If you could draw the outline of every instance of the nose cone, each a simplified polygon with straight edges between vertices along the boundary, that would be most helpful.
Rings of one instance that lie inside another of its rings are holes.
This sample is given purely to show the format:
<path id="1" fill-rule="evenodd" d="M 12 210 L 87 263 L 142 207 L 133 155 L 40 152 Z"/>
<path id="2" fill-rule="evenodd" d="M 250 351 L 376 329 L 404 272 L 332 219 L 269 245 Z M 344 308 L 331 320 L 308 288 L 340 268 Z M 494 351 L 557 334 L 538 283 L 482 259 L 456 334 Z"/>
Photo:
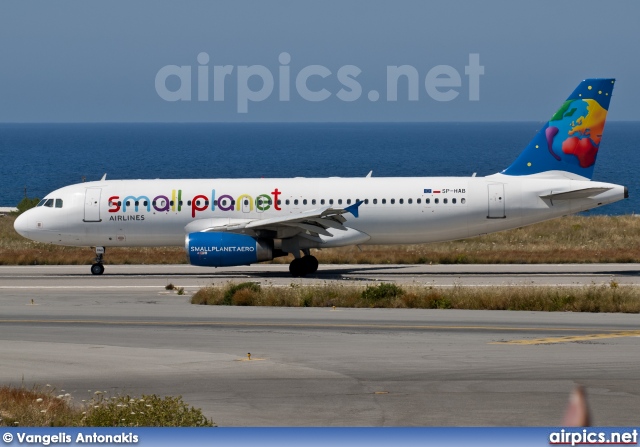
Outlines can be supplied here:
<path id="1" fill-rule="evenodd" d="M 28 228 L 29 223 L 29 219 L 27 216 L 28 212 L 25 212 L 17 217 L 14 223 L 14 228 L 17 233 L 26 238 L 29 238 L 29 232 L 30 228 Z"/>

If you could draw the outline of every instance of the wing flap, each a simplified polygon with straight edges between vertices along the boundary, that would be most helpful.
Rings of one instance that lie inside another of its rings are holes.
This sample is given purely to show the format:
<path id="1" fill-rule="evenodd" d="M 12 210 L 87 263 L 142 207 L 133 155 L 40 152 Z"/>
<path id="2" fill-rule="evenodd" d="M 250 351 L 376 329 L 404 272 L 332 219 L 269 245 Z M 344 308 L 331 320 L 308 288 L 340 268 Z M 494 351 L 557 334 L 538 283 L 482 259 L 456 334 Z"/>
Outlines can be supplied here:
<path id="1" fill-rule="evenodd" d="M 282 225 L 299 228 L 303 230 L 309 231 L 309 232 L 330 237 L 334 236 L 324 228 L 319 225 L 315 225 L 309 224 L 302 222 L 293 222 L 291 223 L 283 223 Z"/>

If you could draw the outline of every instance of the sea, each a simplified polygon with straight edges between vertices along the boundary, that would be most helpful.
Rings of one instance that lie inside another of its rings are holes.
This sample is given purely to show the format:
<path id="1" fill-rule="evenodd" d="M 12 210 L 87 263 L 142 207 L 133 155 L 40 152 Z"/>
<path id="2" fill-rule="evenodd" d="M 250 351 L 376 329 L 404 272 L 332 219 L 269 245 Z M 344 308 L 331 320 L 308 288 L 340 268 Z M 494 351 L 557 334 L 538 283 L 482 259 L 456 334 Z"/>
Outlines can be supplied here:
<path id="1" fill-rule="evenodd" d="M 53 190 L 73 183 L 98 180 L 106 173 L 109 179 L 188 178 L 363 177 L 373 170 L 373 176 L 484 176 L 499 172 L 511 164 L 543 124 L 539 122 L 448 123 L 110 123 L 82 124 L 0 124 L 0 206 L 14 207 L 24 196 L 41 198 Z M 640 213 L 640 190 L 636 175 L 640 162 L 640 122 L 607 122 L 592 179 L 628 186 L 630 198 L 590 211 L 586 214 L 624 215 Z"/>

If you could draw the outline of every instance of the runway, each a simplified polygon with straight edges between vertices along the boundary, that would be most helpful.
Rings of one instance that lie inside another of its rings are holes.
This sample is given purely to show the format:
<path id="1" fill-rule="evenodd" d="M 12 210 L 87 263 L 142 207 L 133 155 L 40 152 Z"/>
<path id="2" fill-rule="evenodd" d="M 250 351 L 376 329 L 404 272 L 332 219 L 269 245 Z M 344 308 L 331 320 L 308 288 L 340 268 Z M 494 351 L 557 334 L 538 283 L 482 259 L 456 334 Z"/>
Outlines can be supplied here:
<path id="1" fill-rule="evenodd" d="M 181 395 L 222 426 L 386 426 L 465 425 L 558 425 L 570 391 L 577 383 L 585 385 L 596 425 L 637 425 L 637 409 L 640 404 L 640 317 L 635 314 L 598 314 L 387 309 L 265 308 L 196 306 L 188 303 L 189 298 L 164 290 L 168 281 L 192 291 L 206 284 L 245 279 L 279 285 L 339 281 L 345 284 L 386 281 L 433 284 L 445 287 L 456 285 L 573 285 L 610 282 L 637 285 L 640 265 L 507 266 L 323 266 L 314 278 L 290 279 L 285 266 L 256 266 L 231 269 L 206 270 L 188 266 L 108 266 L 102 278 L 89 276 L 87 267 L 0 267 L 0 384 L 48 384 L 72 394 L 76 400 L 88 399 L 96 391 Z"/>
<path id="2" fill-rule="evenodd" d="M 448 287 L 460 285 L 465 286 L 484 286 L 501 285 L 512 286 L 529 285 L 574 286 L 604 283 L 614 280 L 622 285 L 640 285 L 640 264 L 575 264 L 439 265 L 321 265 L 317 273 L 303 278 L 293 278 L 288 271 L 288 265 L 278 264 L 259 264 L 250 266 L 219 268 L 204 268 L 187 265 L 106 265 L 105 275 L 99 276 L 90 275 L 88 266 L 0 266 L 0 291 L 19 290 L 46 291 L 65 290 L 98 291 L 124 289 L 131 291 L 155 290 L 169 283 L 194 290 L 213 283 L 220 284 L 230 281 L 254 281 L 267 285 L 320 284 L 330 281 L 338 281 L 342 284 L 355 284 L 387 282 Z"/>

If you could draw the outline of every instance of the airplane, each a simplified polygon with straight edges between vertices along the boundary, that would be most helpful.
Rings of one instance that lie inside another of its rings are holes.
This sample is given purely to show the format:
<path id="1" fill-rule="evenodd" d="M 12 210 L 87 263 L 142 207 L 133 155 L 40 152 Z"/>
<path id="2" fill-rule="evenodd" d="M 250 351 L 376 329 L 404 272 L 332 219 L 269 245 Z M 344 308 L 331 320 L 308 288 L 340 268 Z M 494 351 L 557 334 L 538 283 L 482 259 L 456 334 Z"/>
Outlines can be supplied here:
<path id="1" fill-rule="evenodd" d="M 191 265 L 217 267 L 247 265 L 293 254 L 289 269 L 295 278 L 316 272 L 319 263 L 309 250 L 352 245 L 381 244 L 414 244 L 462 239 L 519 227 L 609 204 L 629 197 L 627 188 L 620 185 L 591 181 L 615 79 L 585 79 L 578 86 L 511 165 L 499 173 L 482 177 L 396 177 L 322 178 L 200 179 L 107 180 L 106 175 L 99 181 L 71 185 L 54 191 L 16 219 L 14 227 L 19 234 L 34 241 L 62 245 L 95 247 L 96 257 L 90 273 L 101 276 L 106 248 L 141 246 L 184 246 Z"/>

